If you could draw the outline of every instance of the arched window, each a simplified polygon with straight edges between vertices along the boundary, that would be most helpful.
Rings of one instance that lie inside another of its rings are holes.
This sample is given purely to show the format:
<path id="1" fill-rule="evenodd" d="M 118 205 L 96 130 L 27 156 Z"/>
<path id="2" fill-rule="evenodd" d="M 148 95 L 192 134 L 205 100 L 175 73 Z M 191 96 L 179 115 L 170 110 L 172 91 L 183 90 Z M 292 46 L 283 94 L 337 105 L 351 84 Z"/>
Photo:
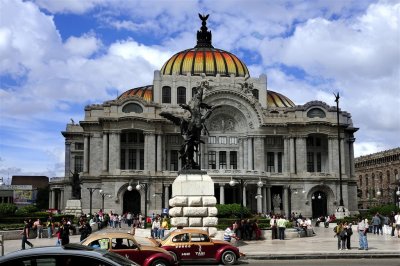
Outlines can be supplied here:
<path id="1" fill-rule="evenodd" d="M 325 112 L 318 108 L 312 108 L 312 109 L 308 111 L 307 116 L 307 117 L 312 118 L 316 117 L 325 118 L 326 116 Z"/>
<path id="2" fill-rule="evenodd" d="M 132 113 L 130 112 L 139 113 L 143 113 L 143 109 L 139 104 L 133 103 L 129 103 L 125 105 L 122 109 L 123 112 L 126 113 Z"/>
<path id="3" fill-rule="evenodd" d="M 177 90 L 177 104 L 185 104 L 186 102 L 186 88 L 184 87 L 178 87 Z"/>
<path id="4" fill-rule="evenodd" d="M 171 103 L 171 87 L 167 86 L 164 86 L 162 89 L 162 103 Z"/>

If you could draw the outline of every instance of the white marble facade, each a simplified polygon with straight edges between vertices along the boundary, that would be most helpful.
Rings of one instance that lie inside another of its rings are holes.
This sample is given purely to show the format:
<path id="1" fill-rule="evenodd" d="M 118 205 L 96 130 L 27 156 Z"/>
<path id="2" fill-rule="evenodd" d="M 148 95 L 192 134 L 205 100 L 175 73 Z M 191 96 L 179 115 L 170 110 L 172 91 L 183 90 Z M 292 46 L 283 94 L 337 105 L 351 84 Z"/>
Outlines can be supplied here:
<path id="1" fill-rule="evenodd" d="M 320 101 L 311 101 L 303 105 L 295 105 L 283 95 L 268 90 L 266 75 L 246 79 L 243 75 L 208 73 L 206 77 L 211 87 L 205 91 L 204 100 L 207 104 L 220 106 L 205 123 L 210 134 L 204 137 L 197 158 L 202 170 L 206 171 L 215 183 L 214 192 L 219 204 L 239 203 L 243 197 L 243 204 L 255 212 L 277 211 L 286 214 L 293 212 L 301 213 L 307 217 L 334 213 L 339 203 L 339 162 L 336 108 Z M 105 211 L 112 210 L 117 213 L 128 211 L 136 212 L 160 213 L 162 208 L 168 208 L 168 202 L 172 195 L 171 185 L 177 176 L 181 166 L 178 152 L 182 139 L 179 134 L 179 128 L 158 115 L 163 111 L 186 115 L 177 103 L 190 102 L 192 90 L 204 78 L 194 72 L 184 74 L 167 74 L 156 69 L 152 85 L 129 90 L 119 96 L 103 103 L 85 106 L 84 119 L 77 124 L 69 124 L 62 133 L 65 138 L 65 177 L 52 179 L 50 184 L 52 200 L 49 205 L 54 208 L 63 208 L 67 200 L 71 198 L 71 173 L 80 171 L 82 204 L 83 212 L 89 213 L 89 188 L 98 188 L 112 196 L 103 199 L 97 189 L 93 194 L 92 200 L 93 212 L 104 206 Z M 353 133 L 358 130 L 353 126 L 350 113 L 340 110 L 340 138 L 344 205 L 354 214 L 357 210 L 357 186 L 354 171 Z M 127 191 L 130 184 L 135 188 L 138 183 L 147 185 L 146 189 Z M 233 187 L 228 184 L 233 179 L 238 180 L 239 184 Z M 282 202 L 274 204 L 273 199 L 278 194 Z M 253 91 L 246 90 L 249 83 L 253 86 Z M 196 196 L 196 187 L 192 187 L 193 193 Z M 242 190 L 239 181 L 244 181 Z M 256 185 L 260 180 L 263 186 Z"/>

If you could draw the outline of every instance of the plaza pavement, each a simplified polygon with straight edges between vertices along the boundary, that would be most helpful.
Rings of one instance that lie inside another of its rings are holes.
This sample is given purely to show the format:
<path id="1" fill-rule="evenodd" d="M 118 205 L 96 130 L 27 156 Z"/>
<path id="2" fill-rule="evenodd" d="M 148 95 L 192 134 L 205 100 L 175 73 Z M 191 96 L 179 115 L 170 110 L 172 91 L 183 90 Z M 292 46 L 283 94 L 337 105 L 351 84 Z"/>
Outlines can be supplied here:
<path id="1" fill-rule="evenodd" d="M 246 254 L 245 259 L 259 260 L 272 259 L 324 259 L 347 258 L 400 258 L 400 238 L 394 237 L 387 235 L 380 235 L 368 234 L 369 251 L 358 250 L 358 235 L 355 228 L 353 228 L 355 232 L 351 239 L 351 250 L 337 250 L 337 239 L 333 237 L 334 234 L 332 228 L 315 227 L 316 236 L 311 237 L 295 238 L 284 240 L 271 240 L 269 236 L 267 240 L 251 241 L 239 241 L 233 244 L 239 247 L 240 251 Z M 5 254 L 21 249 L 21 240 L 5 240 Z M 56 238 L 46 239 L 31 239 L 29 240 L 35 247 L 56 245 Z M 136 229 L 136 236 L 142 239 L 150 236 L 150 229 Z M 115 229 L 109 228 L 101 230 L 100 232 L 109 231 L 123 231 L 128 232 L 128 227 L 124 224 L 121 229 Z M 80 235 L 74 235 L 70 237 L 70 243 L 75 243 L 79 242 Z"/>

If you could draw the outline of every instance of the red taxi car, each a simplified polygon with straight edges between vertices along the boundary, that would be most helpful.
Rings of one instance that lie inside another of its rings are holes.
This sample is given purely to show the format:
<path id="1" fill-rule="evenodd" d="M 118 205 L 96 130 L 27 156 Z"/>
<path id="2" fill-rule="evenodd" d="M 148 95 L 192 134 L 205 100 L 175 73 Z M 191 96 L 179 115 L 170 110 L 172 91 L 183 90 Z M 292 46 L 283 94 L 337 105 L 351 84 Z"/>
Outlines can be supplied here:
<path id="1" fill-rule="evenodd" d="M 117 232 L 109 232 L 105 233 L 92 234 L 87 238 L 83 240 L 80 244 L 96 248 L 107 250 L 117 253 L 143 266 L 173 266 L 178 265 L 177 262 L 173 256 L 162 248 L 152 245 L 146 245 L 138 243 L 133 235 L 127 233 Z"/>
<path id="2" fill-rule="evenodd" d="M 171 232 L 162 239 L 160 241 L 160 246 L 166 250 L 180 262 L 208 262 L 221 263 L 225 265 L 234 265 L 240 257 L 245 255 L 240 253 L 238 248 L 225 241 L 211 239 L 206 231 L 198 229 L 178 229 Z"/>

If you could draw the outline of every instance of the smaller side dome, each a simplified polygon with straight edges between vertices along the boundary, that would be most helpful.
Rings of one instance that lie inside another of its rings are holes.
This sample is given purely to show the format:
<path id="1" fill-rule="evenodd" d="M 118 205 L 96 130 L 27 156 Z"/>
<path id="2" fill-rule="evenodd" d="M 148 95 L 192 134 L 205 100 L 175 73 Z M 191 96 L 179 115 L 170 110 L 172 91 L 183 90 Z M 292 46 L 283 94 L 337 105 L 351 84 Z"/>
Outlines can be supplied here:
<path id="1" fill-rule="evenodd" d="M 123 93 L 117 98 L 118 100 L 126 98 L 132 96 L 137 96 L 142 98 L 146 101 L 148 102 L 152 102 L 153 100 L 153 85 L 150 85 L 141 87 L 135 88 L 133 88 Z"/>
<path id="2" fill-rule="evenodd" d="M 279 93 L 272 91 L 268 90 L 267 93 L 267 103 L 269 107 L 284 107 L 282 108 L 289 107 L 294 107 L 295 105 L 289 98 Z"/>

